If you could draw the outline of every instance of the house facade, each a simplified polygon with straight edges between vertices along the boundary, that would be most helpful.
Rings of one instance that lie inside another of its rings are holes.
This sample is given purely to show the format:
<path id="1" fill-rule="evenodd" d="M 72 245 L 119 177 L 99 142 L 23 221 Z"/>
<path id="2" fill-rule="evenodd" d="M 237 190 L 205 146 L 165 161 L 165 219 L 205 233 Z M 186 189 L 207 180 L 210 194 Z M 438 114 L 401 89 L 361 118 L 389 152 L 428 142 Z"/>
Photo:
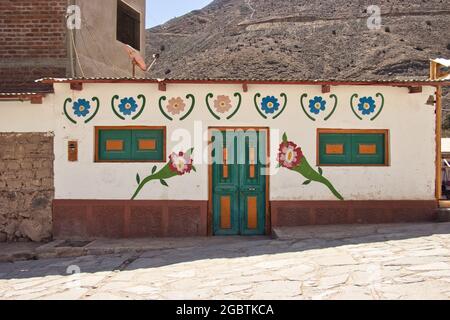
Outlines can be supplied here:
<path id="1" fill-rule="evenodd" d="M 1 103 L 0 131 L 4 134 L 39 133 L 50 138 L 53 165 L 54 199 L 46 216 L 21 231 L 50 229 L 52 237 L 70 239 L 232 235 L 264 235 L 281 226 L 432 221 L 440 198 L 438 139 L 436 87 L 447 86 L 449 81 L 412 80 L 400 81 L 251 80 L 172 79 L 80 78 L 76 79 L 44 79 L 40 82 L 54 87 L 54 93 L 43 96 L 34 103 L 7 101 Z"/>

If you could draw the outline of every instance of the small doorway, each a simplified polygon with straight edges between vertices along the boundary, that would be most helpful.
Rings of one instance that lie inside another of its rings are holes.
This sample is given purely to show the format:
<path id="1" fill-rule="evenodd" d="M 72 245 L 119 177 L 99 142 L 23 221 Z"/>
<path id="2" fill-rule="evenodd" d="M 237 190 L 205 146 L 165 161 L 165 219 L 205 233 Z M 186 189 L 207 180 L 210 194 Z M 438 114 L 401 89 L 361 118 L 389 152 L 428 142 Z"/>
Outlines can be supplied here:
<path id="1" fill-rule="evenodd" d="M 223 129 L 211 129 L 211 146 L 212 166 L 210 181 L 212 209 L 212 235 L 264 235 L 266 232 L 268 193 L 269 166 L 268 161 L 268 129 L 252 128 L 225 128 Z"/>

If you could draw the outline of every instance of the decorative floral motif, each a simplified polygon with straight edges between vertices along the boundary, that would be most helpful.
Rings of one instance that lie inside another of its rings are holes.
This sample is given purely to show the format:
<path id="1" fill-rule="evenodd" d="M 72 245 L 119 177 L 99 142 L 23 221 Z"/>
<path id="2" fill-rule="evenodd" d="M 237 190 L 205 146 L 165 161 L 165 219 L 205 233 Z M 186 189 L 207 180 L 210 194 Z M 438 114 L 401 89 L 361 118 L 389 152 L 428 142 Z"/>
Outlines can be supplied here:
<path id="1" fill-rule="evenodd" d="M 325 111 L 326 109 L 326 102 L 321 96 L 317 96 L 315 97 L 309 101 L 309 104 L 310 112 L 317 115 L 322 111 Z"/>
<path id="2" fill-rule="evenodd" d="M 169 100 L 167 107 L 168 112 L 172 114 L 173 115 L 178 115 L 185 111 L 186 105 L 181 97 L 176 97 L 178 98 L 173 98 Z"/>
<path id="3" fill-rule="evenodd" d="M 113 112 L 118 118 L 122 120 L 127 120 L 126 116 L 132 116 L 131 119 L 134 120 L 138 119 L 141 116 L 145 109 L 146 103 L 146 97 L 142 94 L 137 96 L 137 100 L 141 100 L 141 105 L 140 107 L 137 101 L 134 97 L 125 97 L 121 99 L 119 95 L 114 95 L 111 100 L 111 107 Z M 116 103 L 120 98 L 120 102 L 116 108 Z"/>
<path id="4" fill-rule="evenodd" d="M 195 96 L 191 94 L 186 94 L 186 100 L 191 102 L 190 106 L 187 106 L 184 99 L 180 97 L 174 97 L 169 100 L 167 104 L 164 102 L 167 100 L 167 96 L 161 96 L 159 100 L 159 109 L 161 113 L 164 117 L 170 121 L 174 121 L 174 118 L 178 118 L 179 121 L 183 121 L 189 117 L 193 111 L 195 106 L 196 100 Z"/>
<path id="5" fill-rule="evenodd" d="M 231 110 L 232 106 L 230 97 L 225 95 L 219 95 L 215 101 L 214 102 L 214 106 L 217 111 L 218 112 L 223 114 L 226 113 Z"/>
<path id="6" fill-rule="evenodd" d="M 375 100 L 371 97 L 363 97 L 359 99 L 358 110 L 364 115 L 369 115 L 375 112 L 376 107 Z"/>
<path id="7" fill-rule="evenodd" d="M 267 96 L 260 101 L 258 101 L 261 97 L 261 93 L 256 93 L 254 97 L 254 104 L 257 111 L 260 116 L 264 119 L 270 119 L 274 120 L 281 116 L 285 110 L 287 106 L 288 98 L 285 93 L 281 93 L 279 97 L 284 100 L 282 104 L 280 102 L 280 98 L 273 96 Z"/>
<path id="8" fill-rule="evenodd" d="M 181 152 L 177 153 L 179 154 L 173 153 L 171 154 L 169 158 L 170 158 L 170 169 L 174 172 L 181 176 L 187 173 L 191 173 L 193 160 L 189 154 Z"/>
<path id="9" fill-rule="evenodd" d="M 79 99 L 72 103 L 72 98 L 67 98 L 64 102 L 63 107 L 63 111 L 65 116 L 70 122 L 74 124 L 78 124 L 78 121 L 74 118 L 83 118 L 83 122 L 86 124 L 93 120 L 96 116 L 100 108 L 100 100 L 96 97 L 92 97 L 91 101 L 83 98 L 79 98 Z M 69 112 L 69 106 L 72 105 L 72 111 L 74 112 Z"/>
<path id="10" fill-rule="evenodd" d="M 119 109 L 122 114 L 126 115 L 130 115 L 135 112 L 138 108 L 138 105 L 136 101 L 133 97 L 129 97 L 121 99 L 119 106 Z"/>
<path id="11" fill-rule="evenodd" d="M 280 166 L 286 168 L 291 169 L 299 165 L 304 156 L 303 155 L 301 148 L 296 145 L 295 143 L 291 142 L 287 141 L 289 142 L 283 142 L 280 146 L 279 150 L 278 159 Z"/>
<path id="12" fill-rule="evenodd" d="M 330 100 L 325 100 L 324 96 L 316 96 L 312 99 L 309 100 L 309 104 L 305 103 L 308 96 L 306 93 L 301 96 L 300 101 L 302 109 L 304 113 L 311 121 L 315 121 L 319 119 L 320 114 L 324 115 L 320 118 L 327 121 L 332 117 L 336 110 L 338 103 L 338 97 L 332 93 L 329 97 Z M 328 108 L 329 103 L 332 100 L 334 100 L 334 104 L 332 107 Z M 309 111 L 307 110 L 309 107 Z"/>
<path id="13" fill-rule="evenodd" d="M 262 99 L 261 108 L 266 114 L 274 114 L 275 112 L 279 110 L 280 104 L 277 98 L 273 96 L 268 96 Z"/>
<path id="14" fill-rule="evenodd" d="M 136 198 L 144 187 L 147 184 L 152 181 L 159 180 L 162 185 L 167 187 L 169 186 L 166 180 L 175 177 L 184 175 L 196 170 L 193 164 L 192 154 L 195 149 L 191 149 L 186 152 L 172 153 L 169 157 L 169 161 L 163 168 L 158 171 L 156 166 L 153 167 L 151 175 L 142 180 L 139 174 L 136 175 L 136 179 L 138 186 L 133 196 L 132 195 L 132 200 L 136 199 Z"/>
<path id="15" fill-rule="evenodd" d="M 307 179 L 304 183 L 304 185 L 308 185 L 314 181 L 322 184 L 328 187 L 335 197 L 341 200 L 344 200 L 340 194 L 334 187 L 329 180 L 326 179 L 323 175 L 323 170 L 319 168 L 318 172 L 310 166 L 306 158 L 303 154 L 301 149 L 293 142 L 289 141 L 286 132 L 283 136 L 283 140 L 280 146 L 279 150 L 278 159 L 280 167 L 282 167 L 298 173 Z"/>
<path id="16" fill-rule="evenodd" d="M 233 104 L 230 96 L 226 95 L 218 95 L 214 102 L 213 107 L 209 101 L 214 98 L 214 93 L 208 93 L 205 99 L 206 105 L 208 110 L 211 114 L 216 120 L 222 120 L 221 116 L 218 114 L 228 114 L 225 120 L 229 120 L 237 114 L 240 109 L 242 101 L 242 97 L 240 93 L 236 92 L 233 97 L 237 98 L 237 102 L 233 112 L 230 111 L 233 109 Z"/>
<path id="17" fill-rule="evenodd" d="M 85 99 L 78 99 L 78 100 L 74 102 L 73 106 L 74 114 L 79 117 L 86 117 L 90 112 L 91 107 L 90 102 Z"/>

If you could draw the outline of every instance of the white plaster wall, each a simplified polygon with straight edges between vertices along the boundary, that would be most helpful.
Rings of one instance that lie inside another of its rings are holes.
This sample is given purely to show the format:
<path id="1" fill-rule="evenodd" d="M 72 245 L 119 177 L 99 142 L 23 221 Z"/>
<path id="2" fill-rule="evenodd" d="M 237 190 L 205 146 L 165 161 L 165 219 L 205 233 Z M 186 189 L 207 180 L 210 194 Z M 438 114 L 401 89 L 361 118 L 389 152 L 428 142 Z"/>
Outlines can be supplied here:
<path id="1" fill-rule="evenodd" d="M 17 133 L 40 132 L 51 132 L 54 130 L 55 120 L 57 116 L 54 107 L 54 95 L 47 95 L 43 100 L 43 104 L 32 104 L 28 101 L 0 101 L 0 132 Z"/>
<path id="2" fill-rule="evenodd" d="M 250 85 L 248 93 L 243 93 L 241 85 L 185 84 L 168 84 L 166 92 L 158 91 L 156 84 L 84 84 L 83 91 L 71 91 L 68 84 L 56 84 L 54 97 L 55 143 L 55 177 L 56 199 L 130 199 L 137 186 L 135 177 L 138 172 L 144 178 L 155 164 L 121 163 L 94 163 L 94 126 L 122 126 L 126 125 L 167 126 L 168 154 L 179 142 L 171 140 L 172 134 L 178 129 L 184 129 L 193 134 L 196 121 L 201 125 L 205 136 L 209 126 L 253 126 L 270 127 L 277 137 L 271 136 L 273 160 L 283 133 L 287 132 L 289 139 L 299 144 L 311 165 L 316 165 L 316 128 L 368 129 L 390 129 L 390 167 L 323 167 L 324 174 L 347 200 L 433 200 L 435 184 L 435 122 L 434 108 L 425 104 L 429 95 L 435 94 L 433 87 L 425 88 L 421 94 L 408 94 L 408 88 L 387 87 L 349 86 L 332 87 L 332 93 L 340 97 L 336 112 L 329 121 L 320 120 L 313 122 L 307 118 L 301 110 L 299 101 L 302 94 L 308 93 L 308 99 L 321 94 L 321 86 L 267 85 Z M 157 182 L 151 182 L 145 188 L 138 199 L 208 200 L 208 172 L 206 164 L 196 164 L 197 172 L 168 180 L 170 188 L 164 187 Z M 321 184 L 313 183 L 307 186 L 302 185 L 305 179 L 297 173 L 280 168 L 270 179 L 270 200 L 336 200 L 329 190 Z M 101 100 L 100 112 L 90 124 L 72 124 L 63 116 L 63 104 L 66 97 L 91 99 L 94 95 Z M 210 92 L 219 95 L 224 94 L 232 96 L 236 92 L 241 92 L 243 99 L 241 110 L 232 120 L 215 120 L 206 109 L 205 96 Z M 159 112 L 158 103 L 160 96 L 175 97 L 184 97 L 189 93 L 194 94 L 198 102 L 190 117 L 182 122 L 176 121 L 170 122 Z M 378 92 L 384 93 L 386 101 L 384 110 L 375 121 L 356 119 L 348 103 L 352 94 L 357 92 L 361 96 L 374 95 Z M 141 93 L 147 96 L 147 107 L 140 119 L 123 121 L 114 115 L 110 105 L 111 97 L 115 94 L 122 96 L 136 96 Z M 265 95 L 279 95 L 282 91 L 288 95 L 288 104 L 285 112 L 276 120 L 263 120 L 254 108 L 253 97 L 258 92 Z M 39 114 L 38 109 L 28 112 L 16 110 L 8 111 L 11 119 L 22 119 L 25 129 L 25 123 L 37 129 L 45 124 L 48 113 Z M 74 163 L 67 162 L 67 140 L 79 140 L 79 161 Z M 176 147 L 174 151 L 187 150 L 191 145 L 196 147 L 195 158 L 199 161 L 202 150 L 206 156 L 207 146 L 205 141 L 199 145 L 187 142 L 184 147 Z M 0 118 L 2 126 L 9 124 L 4 118 Z"/>

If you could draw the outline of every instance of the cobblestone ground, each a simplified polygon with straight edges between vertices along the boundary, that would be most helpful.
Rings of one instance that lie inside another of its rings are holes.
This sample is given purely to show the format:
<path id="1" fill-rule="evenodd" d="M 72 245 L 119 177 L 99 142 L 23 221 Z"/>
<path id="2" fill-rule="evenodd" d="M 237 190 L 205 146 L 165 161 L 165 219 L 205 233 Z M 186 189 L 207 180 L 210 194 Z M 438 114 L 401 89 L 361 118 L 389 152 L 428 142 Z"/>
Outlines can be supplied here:
<path id="1" fill-rule="evenodd" d="M 429 235 L 371 236 L 338 240 L 282 240 L 242 238 L 232 238 L 228 241 L 206 241 L 200 246 L 151 251 L 140 254 L 131 254 L 43 260 L 0 264 L 0 299 L 220 299 L 224 300 L 231 299 L 450 299 L 450 233 Z M 78 275 L 67 275 L 77 270 L 82 272 Z"/>

